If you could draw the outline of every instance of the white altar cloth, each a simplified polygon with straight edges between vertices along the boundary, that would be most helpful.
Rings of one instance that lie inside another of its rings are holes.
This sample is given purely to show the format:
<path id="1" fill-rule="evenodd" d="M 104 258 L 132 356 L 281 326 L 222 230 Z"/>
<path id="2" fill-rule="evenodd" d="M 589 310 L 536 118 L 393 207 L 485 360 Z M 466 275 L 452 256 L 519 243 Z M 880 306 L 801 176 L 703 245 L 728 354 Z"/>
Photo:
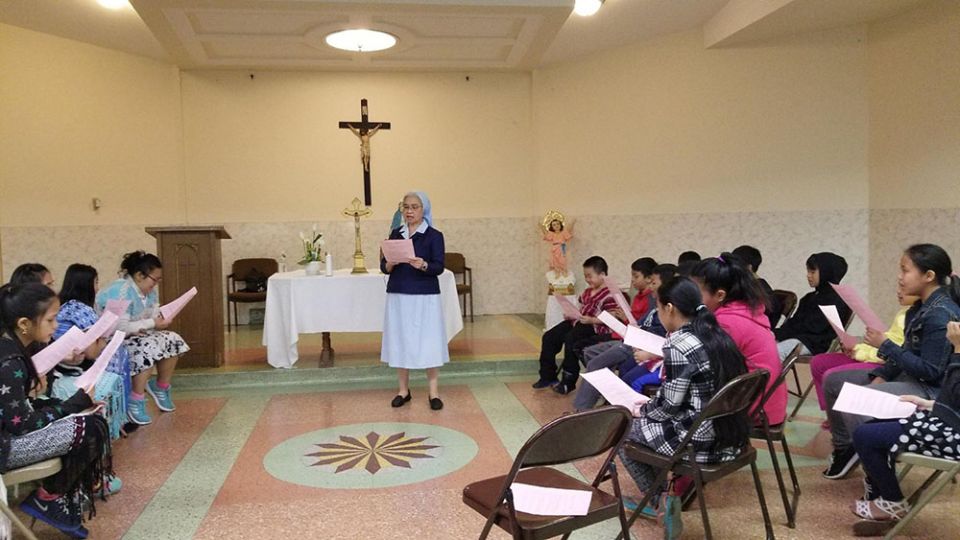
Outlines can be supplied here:
<path id="1" fill-rule="evenodd" d="M 297 346 L 300 334 L 327 332 L 383 332 L 387 276 L 372 268 L 369 274 L 351 274 L 350 268 L 335 271 L 333 276 L 306 276 L 303 270 L 275 274 L 269 278 L 262 343 L 267 347 L 268 364 L 280 368 L 290 368 L 298 359 Z M 463 329 L 463 325 L 454 274 L 446 269 L 439 277 L 446 332 L 448 341 Z"/>

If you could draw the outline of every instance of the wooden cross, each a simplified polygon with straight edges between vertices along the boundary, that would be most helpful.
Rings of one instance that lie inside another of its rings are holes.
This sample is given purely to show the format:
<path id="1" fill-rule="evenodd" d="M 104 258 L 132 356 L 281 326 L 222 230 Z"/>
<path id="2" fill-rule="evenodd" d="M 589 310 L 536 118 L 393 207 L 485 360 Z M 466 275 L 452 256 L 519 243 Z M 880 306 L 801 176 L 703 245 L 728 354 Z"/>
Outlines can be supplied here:
<path id="1" fill-rule="evenodd" d="M 350 129 L 352 133 L 360 139 L 361 153 L 361 160 L 363 168 L 364 192 L 364 202 L 365 206 L 370 206 L 372 202 L 370 168 L 370 138 L 380 130 L 389 130 L 392 125 L 388 122 L 379 122 L 375 123 L 368 120 L 368 107 L 366 99 L 361 99 L 361 122 L 340 121 L 339 124 L 339 129 Z"/>

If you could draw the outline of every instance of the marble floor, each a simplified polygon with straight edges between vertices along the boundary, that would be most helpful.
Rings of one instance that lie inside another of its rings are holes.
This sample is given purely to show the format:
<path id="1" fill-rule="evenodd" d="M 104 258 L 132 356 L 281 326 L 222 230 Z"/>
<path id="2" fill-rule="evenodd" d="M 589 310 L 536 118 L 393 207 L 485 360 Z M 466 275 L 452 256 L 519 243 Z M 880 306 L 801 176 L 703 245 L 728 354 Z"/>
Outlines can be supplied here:
<path id="1" fill-rule="evenodd" d="M 87 524 L 94 539 L 219 539 L 302 538 L 317 539 L 472 538 L 478 536 L 484 519 L 461 502 L 461 489 L 470 482 L 505 473 L 522 444 L 541 425 L 571 409 L 571 397 L 529 387 L 536 373 L 488 374 L 441 371 L 444 410 L 430 411 L 422 381 L 413 387 L 413 401 L 398 410 L 388 406 L 395 391 L 389 368 L 372 366 L 381 377 L 355 380 L 329 377 L 319 382 L 273 384 L 268 371 L 254 384 L 175 390 L 178 411 L 162 415 L 151 405 L 154 423 L 114 443 L 114 465 L 124 484 L 122 492 L 97 505 L 97 516 Z M 802 490 L 797 528 L 788 530 L 766 451 L 760 451 L 763 484 L 778 539 L 817 539 L 848 538 L 854 518 L 847 505 L 862 493 L 860 471 L 841 481 L 826 481 L 819 476 L 829 449 L 828 434 L 820 430 L 821 415 L 814 404 L 806 404 L 797 420 L 788 424 L 787 435 L 796 456 Z M 762 539 L 762 523 L 749 472 L 741 472 L 707 487 L 706 496 L 715 538 Z M 477 339 L 461 346 L 485 354 L 531 360 L 530 339 L 537 338 L 536 323 L 519 318 L 479 323 L 470 330 Z M 910 525 L 904 538 L 956 539 L 960 528 L 956 485 L 951 485 Z M 614 538 L 618 524 L 609 521 L 573 535 L 575 539 Z M 697 505 L 684 515 L 684 538 L 696 539 L 704 536 Z M 480 347 L 475 343 L 489 339 L 510 339 L 525 343 L 522 352 Z M 642 519 L 632 529 L 633 538 L 662 539 L 662 529 Z M 565 470 L 587 478 L 595 474 L 596 461 L 588 461 Z M 56 531 L 38 522 L 34 530 L 41 539 L 63 538 Z M 356 339 L 356 359 L 371 354 L 369 340 Z M 915 487 L 923 478 L 917 471 L 907 478 L 907 487 Z M 627 480 L 626 493 L 635 494 L 637 489 Z M 501 531 L 494 531 L 490 538 L 509 538 Z M 354 346 L 344 338 L 344 352 Z"/>

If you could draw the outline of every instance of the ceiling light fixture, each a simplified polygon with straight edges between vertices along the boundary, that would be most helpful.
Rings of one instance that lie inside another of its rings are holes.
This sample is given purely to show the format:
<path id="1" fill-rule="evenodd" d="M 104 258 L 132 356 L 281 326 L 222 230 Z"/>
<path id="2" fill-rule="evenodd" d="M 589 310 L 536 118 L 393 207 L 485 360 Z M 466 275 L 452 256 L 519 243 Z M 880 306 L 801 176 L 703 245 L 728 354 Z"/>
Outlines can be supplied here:
<path id="1" fill-rule="evenodd" d="M 128 0 L 97 0 L 97 3 L 101 6 L 105 8 L 113 10 L 117 10 L 126 7 L 130 7 Z"/>
<path id="2" fill-rule="evenodd" d="M 349 29 L 340 31 L 334 32 L 326 36 L 325 41 L 329 46 L 339 49 L 352 52 L 373 52 L 388 49 L 394 46 L 397 42 L 397 38 L 394 36 L 385 32 L 366 29 Z"/>
<path id="3" fill-rule="evenodd" d="M 591 16 L 598 12 L 604 1 L 605 0 L 575 0 L 574 13 L 581 16 Z"/>

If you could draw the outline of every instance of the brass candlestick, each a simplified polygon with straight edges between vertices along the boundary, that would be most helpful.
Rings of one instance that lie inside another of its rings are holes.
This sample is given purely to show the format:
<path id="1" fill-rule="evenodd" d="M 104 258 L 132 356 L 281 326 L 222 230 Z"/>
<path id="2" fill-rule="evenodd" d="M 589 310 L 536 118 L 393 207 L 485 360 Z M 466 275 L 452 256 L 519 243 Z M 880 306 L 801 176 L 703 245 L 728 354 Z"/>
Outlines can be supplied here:
<path id="1" fill-rule="evenodd" d="M 360 227 L 360 218 L 368 216 L 372 214 L 372 210 L 361 205 L 361 201 L 355 197 L 352 202 L 352 207 L 344 208 L 343 214 L 349 217 L 353 217 L 355 222 L 355 252 L 353 257 L 354 265 L 351 274 L 364 274 L 369 272 L 365 266 L 365 259 L 362 250 Z"/>

